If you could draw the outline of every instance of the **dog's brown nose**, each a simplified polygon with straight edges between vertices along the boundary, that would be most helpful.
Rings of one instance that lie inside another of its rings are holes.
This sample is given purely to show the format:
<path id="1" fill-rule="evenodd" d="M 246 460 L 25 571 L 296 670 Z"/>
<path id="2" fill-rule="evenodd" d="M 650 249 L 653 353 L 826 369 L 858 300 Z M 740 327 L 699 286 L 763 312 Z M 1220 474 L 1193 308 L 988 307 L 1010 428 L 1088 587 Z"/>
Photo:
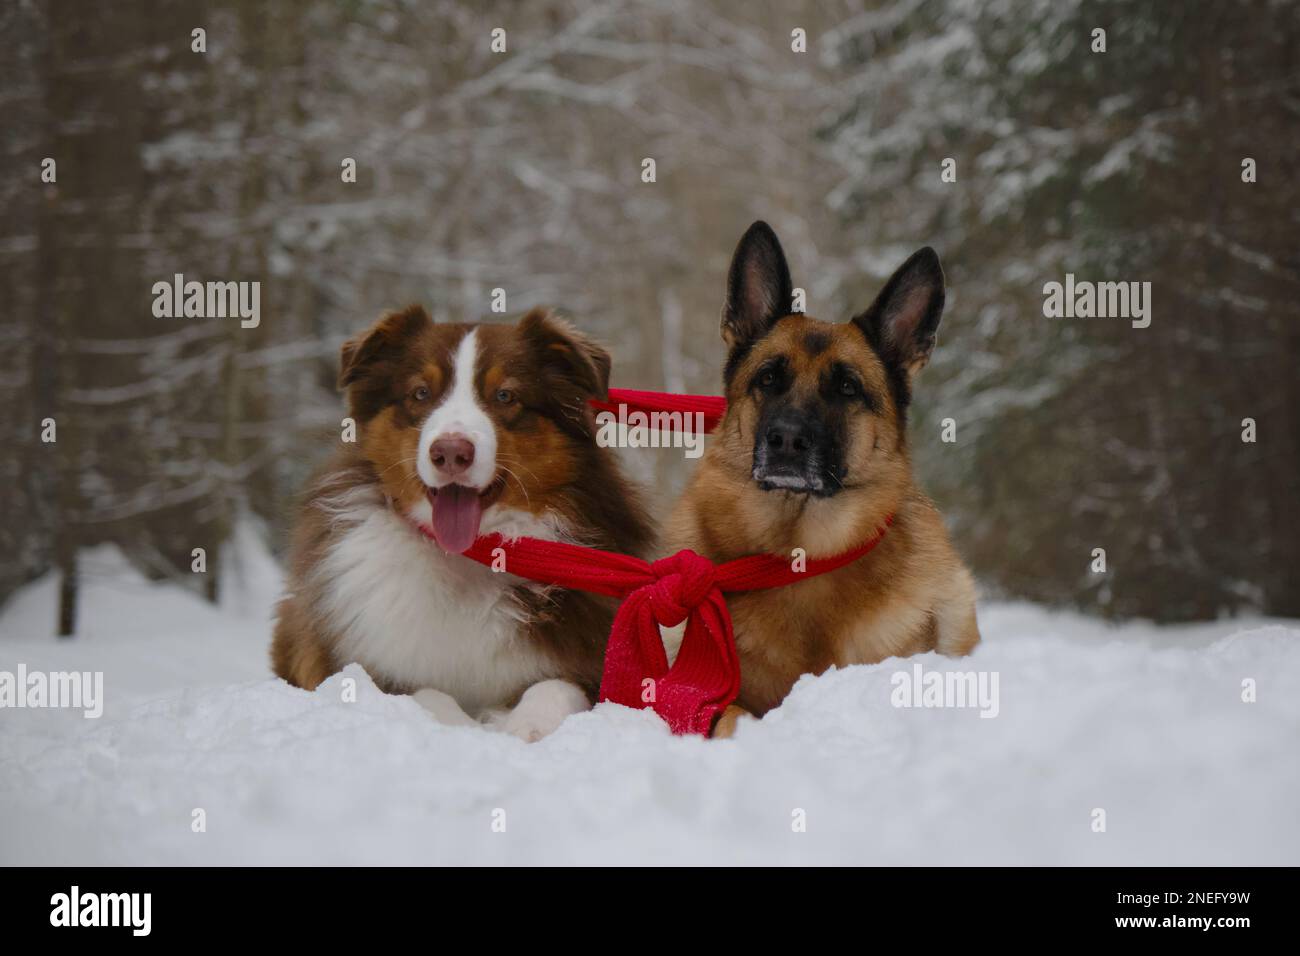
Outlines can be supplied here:
<path id="1" fill-rule="evenodd" d="M 465 435 L 453 433 L 439 437 L 431 444 L 430 455 L 434 467 L 441 473 L 449 477 L 454 477 L 466 471 L 473 464 L 475 456 L 475 446 Z"/>

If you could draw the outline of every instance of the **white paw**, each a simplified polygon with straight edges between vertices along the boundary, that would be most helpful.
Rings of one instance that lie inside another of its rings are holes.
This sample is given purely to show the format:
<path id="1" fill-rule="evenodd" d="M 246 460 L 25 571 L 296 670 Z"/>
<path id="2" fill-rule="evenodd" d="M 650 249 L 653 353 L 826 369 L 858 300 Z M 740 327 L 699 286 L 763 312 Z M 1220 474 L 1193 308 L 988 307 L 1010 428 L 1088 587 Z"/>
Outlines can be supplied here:
<path id="1" fill-rule="evenodd" d="M 534 742 L 552 733 L 568 716 L 590 709 L 590 704 L 584 692 L 575 685 L 561 679 L 550 679 L 531 686 L 524 693 L 519 702 L 500 724 L 501 729 L 527 742 Z"/>
<path id="2" fill-rule="evenodd" d="M 477 722 L 468 716 L 453 697 L 443 692 L 429 687 L 413 693 L 411 697 L 432 715 L 439 723 L 451 726 L 477 726 Z"/>

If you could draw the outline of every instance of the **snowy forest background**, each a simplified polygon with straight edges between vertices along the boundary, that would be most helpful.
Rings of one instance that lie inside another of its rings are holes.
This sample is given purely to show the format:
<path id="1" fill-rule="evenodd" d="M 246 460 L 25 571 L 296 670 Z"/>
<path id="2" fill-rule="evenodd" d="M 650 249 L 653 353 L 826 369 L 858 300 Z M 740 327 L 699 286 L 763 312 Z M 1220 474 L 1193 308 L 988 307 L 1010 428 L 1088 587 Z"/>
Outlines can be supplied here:
<path id="1" fill-rule="evenodd" d="M 717 393 L 723 354 L 716 327 L 727 260 L 745 226 L 758 217 L 775 225 L 814 316 L 841 321 L 866 305 L 890 270 L 923 243 L 939 249 L 951 287 L 935 360 L 922 376 L 911 430 L 921 483 L 938 501 L 962 552 L 990 591 L 1112 616 L 1186 621 L 1240 608 L 1300 617 L 1300 4 L 1280 1 L 1155 3 L 1019 0 L 477 2 L 226 0 L 142 3 L 11 0 L 0 7 L 0 338 L 0 412 L 5 492 L 0 497 L 0 599 L 51 568 L 63 571 L 62 624 L 74 623 L 80 550 L 112 540 L 148 575 L 220 595 L 220 550 L 243 515 L 259 515 L 278 549 L 299 487 L 337 439 L 342 406 L 334 390 L 338 344 L 387 309 L 419 300 L 441 320 L 489 319 L 490 289 L 505 288 L 512 317 L 535 304 L 557 305 L 613 348 L 616 385 Z M 151 285 L 180 271 L 189 279 L 262 281 L 262 322 L 153 318 Z M 1042 286 L 1070 272 L 1082 279 L 1152 282 L 1153 322 L 1043 318 Z M 663 451 L 637 463 L 665 506 L 689 463 Z M 192 548 L 207 548 L 208 574 L 189 573 Z M 40 182 L 42 158 L 57 158 L 57 185 Z M 58 443 L 41 443 L 39 422 L 56 418 Z M 490 52 L 493 28 L 507 29 L 508 53 Z M 1091 573 L 1091 550 L 1106 548 L 1108 573 Z M 940 420 L 957 420 L 957 442 L 940 442 Z M 193 28 L 207 30 L 207 53 L 191 52 Z M 357 182 L 340 181 L 343 158 L 356 158 Z M 656 159 L 657 182 L 641 182 L 642 158 Z M 807 53 L 791 51 L 792 29 L 807 30 Z M 1258 182 L 1242 182 L 1242 159 L 1256 160 Z M 1107 52 L 1089 49 L 1095 28 L 1107 30 Z M 1245 417 L 1257 421 L 1258 442 L 1241 441 Z M 956 159 L 957 182 L 941 181 L 943 159 Z"/>

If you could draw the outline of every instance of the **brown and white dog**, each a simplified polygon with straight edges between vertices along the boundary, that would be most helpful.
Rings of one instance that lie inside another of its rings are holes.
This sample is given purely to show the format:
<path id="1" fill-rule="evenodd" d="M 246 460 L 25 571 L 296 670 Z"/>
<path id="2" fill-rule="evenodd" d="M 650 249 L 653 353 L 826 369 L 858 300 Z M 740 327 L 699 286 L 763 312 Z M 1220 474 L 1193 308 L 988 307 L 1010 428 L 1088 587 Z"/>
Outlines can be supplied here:
<path id="1" fill-rule="evenodd" d="M 274 673 L 309 690 L 351 661 L 360 663 L 387 692 L 410 693 L 444 723 L 470 724 L 482 718 L 528 740 L 544 736 L 570 714 L 588 708 L 599 683 L 612 612 L 610 601 L 582 593 L 533 585 L 460 556 L 481 533 L 561 539 L 630 554 L 644 552 L 651 536 L 638 494 L 623 478 L 609 450 L 597 446 L 589 398 L 606 396 L 610 366 L 609 354 L 558 320 L 535 310 L 514 325 L 434 324 L 423 308 L 414 306 L 387 316 L 342 347 L 340 378 L 357 428 L 357 442 L 345 444 L 309 491 L 293 536 L 287 594 L 280 603 L 271 652 Z"/>
<path id="2" fill-rule="evenodd" d="M 798 547 L 810 558 L 838 555 L 863 543 L 893 514 L 894 522 L 876 549 L 844 568 L 785 587 L 729 596 L 741 666 L 740 709 L 760 715 L 781 703 L 801 674 L 933 650 L 952 656 L 968 654 L 978 641 L 973 580 L 950 543 L 938 511 L 914 483 L 904 427 L 915 375 L 931 355 L 944 302 L 944 279 L 936 253 L 925 247 L 900 266 L 870 307 L 847 323 L 833 324 L 791 312 L 792 285 L 784 254 L 770 226 L 758 221 L 743 236 L 731 264 L 721 330 L 729 351 L 724 374 L 728 410 L 671 518 L 667 534 L 672 550 L 686 546 L 717 562 L 759 552 L 789 555 Z M 719 721 L 718 734 L 734 729 L 735 708 Z"/>

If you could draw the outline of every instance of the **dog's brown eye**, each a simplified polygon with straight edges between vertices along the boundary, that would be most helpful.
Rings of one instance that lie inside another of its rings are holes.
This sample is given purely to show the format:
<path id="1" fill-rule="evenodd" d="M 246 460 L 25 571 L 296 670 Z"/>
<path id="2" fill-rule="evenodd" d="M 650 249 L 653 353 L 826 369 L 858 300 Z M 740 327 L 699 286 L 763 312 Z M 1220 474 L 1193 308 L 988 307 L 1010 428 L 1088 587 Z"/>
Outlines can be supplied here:
<path id="1" fill-rule="evenodd" d="M 758 385 L 763 388 L 769 388 L 776 382 L 776 376 L 775 372 L 771 370 L 767 370 L 761 374 L 758 380 Z"/>
<path id="2" fill-rule="evenodd" d="M 431 394 L 430 389 L 426 386 L 422 385 L 415 388 L 412 393 L 413 400 L 417 402 L 425 402 L 430 398 Z"/>
<path id="3" fill-rule="evenodd" d="M 496 400 L 503 405 L 507 405 L 513 403 L 516 398 L 512 390 L 503 388 L 498 390 L 495 395 Z"/>
<path id="4" fill-rule="evenodd" d="M 853 381 L 845 379 L 841 382 L 840 389 L 840 394 L 849 398 L 858 394 L 858 387 Z"/>

